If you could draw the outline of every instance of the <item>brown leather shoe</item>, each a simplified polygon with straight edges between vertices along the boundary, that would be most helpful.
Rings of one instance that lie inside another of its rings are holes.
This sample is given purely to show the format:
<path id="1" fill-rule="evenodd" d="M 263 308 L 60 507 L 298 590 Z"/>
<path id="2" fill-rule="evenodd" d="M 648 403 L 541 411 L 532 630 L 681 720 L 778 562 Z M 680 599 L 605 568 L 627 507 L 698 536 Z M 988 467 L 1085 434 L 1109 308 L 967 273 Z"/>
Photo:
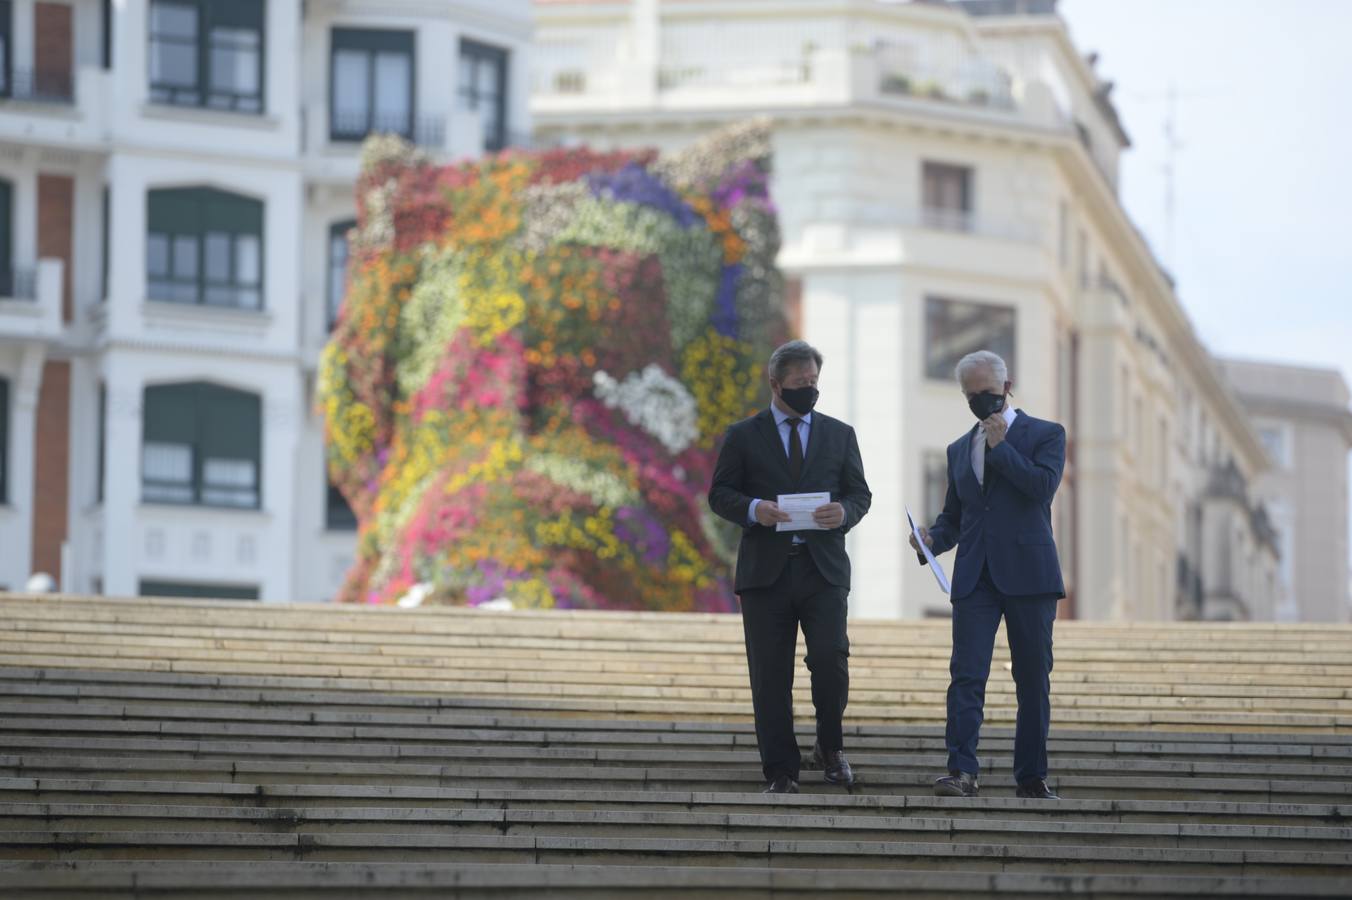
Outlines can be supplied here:
<path id="1" fill-rule="evenodd" d="M 855 780 L 850 766 L 842 750 L 837 750 L 824 754 L 819 744 L 814 744 L 811 761 L 813 766 L 823 769 L 825 782 L 829 784 L 847 786 L 853 785 Z"/>
<path id="2" fill-rule="evenodd" d="M 934 790 L 936 796 L 974 797 L 979 795 L 979 786 L 976 775 L 970 773 L 953 770 L 947 775 L 936 780 Z"/>
<path id="3" fill-rule="evenodd" d="M 771 780 L 762 791 L 763 794 L 795 794 L 799 793 L 799 787 L 798 782 L 788 776 L 778 776 Z"/>
<path id="4" fill-rule="evenodd" d="M 1047 785 L 1044 779 L 1036 778 L 1025 781 L 1019 784 L 1016 791 L 1016 796 L 1022 798 L 1056 800 L 1060 799 Z"/>

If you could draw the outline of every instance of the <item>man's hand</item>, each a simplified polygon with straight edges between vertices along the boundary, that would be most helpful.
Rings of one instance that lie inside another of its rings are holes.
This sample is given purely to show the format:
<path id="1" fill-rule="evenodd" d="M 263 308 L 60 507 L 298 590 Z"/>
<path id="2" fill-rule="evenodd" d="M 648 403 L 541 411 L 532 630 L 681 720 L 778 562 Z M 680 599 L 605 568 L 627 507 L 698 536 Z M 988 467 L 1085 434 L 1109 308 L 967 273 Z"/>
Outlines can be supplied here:
<path id="1" fill-rule="evenodd" d="M 813 513 L 814 522 L 820 527 L 830 530 L 840 527 L 845 522 L 845 511 L 843 505 L 837 502 L 831 502 L 816 508 Z"/>
<path id="2" fill-rule="evenodd" d="M 933 549 L 933 540 L 930 536 L 927 528 L 921 526 L 919 530 L 926 547 Z M 917 542 L 913 532 L 909 539 L 910 544 L 916 553 L 923 555 L 920 546 Z"/>
<path id="3" fill-rule="evenodd" d="M 756 505 L 755 516 L 758 523 L 764 526 L 772 527 L 781 522 L 788 522 L 791 518 L 789 514 L 781 510 L 774 501 L 763 500 Z"/>
<path id="4" fill-rule="evenodd" d="M 1005 440 L 1008 427 L 1002 413 L 996 413 L 983 421 L 988 446 L 993 449 Z"/>

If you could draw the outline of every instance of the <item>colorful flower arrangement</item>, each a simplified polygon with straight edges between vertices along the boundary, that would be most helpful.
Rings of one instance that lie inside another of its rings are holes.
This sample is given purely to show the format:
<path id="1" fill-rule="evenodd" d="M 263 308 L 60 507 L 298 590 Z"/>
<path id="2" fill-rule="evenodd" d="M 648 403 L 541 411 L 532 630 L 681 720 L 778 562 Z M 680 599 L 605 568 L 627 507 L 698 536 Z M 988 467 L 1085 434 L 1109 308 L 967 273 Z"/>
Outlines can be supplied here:
<path id="1" fill-rule="evenodd" d="M 720 132 L 671 158 L 648 151 L 603 153 L 580 149 L 502 155 L 441 167 L 395 138 L 374 138 L 365 146 L 346 300 L 320 366 L 319 401 L 325 420 L 330 474 L 359 517 L 358 555 L 340 597 L 347 602 L 390 603 L 411 596 L 427 602 L 525 607 L 691 610 L 731 610 L 730 568 L 741 529 L 711 515 L 704 500 L 725 427 L 768 401 L 762 370 L 771 348 L 786 337 L 781 280 L 773 264 L 780 238 L 768 188 L 769 129 L 755 122 Z"/>

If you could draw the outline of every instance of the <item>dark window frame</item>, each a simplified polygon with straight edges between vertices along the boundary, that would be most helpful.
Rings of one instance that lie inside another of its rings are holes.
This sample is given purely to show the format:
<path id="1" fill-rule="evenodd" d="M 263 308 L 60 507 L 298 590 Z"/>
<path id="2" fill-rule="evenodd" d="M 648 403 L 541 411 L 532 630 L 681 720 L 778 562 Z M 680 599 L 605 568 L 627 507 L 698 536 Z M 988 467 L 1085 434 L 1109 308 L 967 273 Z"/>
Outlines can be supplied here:
<path id="1" fill-rule="evenodd" d="M 326 486 L 325 513 L 325 531 L 357 531 L 358 525 L 356 515 L 345 497 L 327 474 L 327 465 L 325 465 L 325 482 Z"/>
<path id="2" fill-rule="evenodd" d="M 333 27 L 330 31 L 329 66 L 329 137 L 332 142 L 360 142 L 373 133 L 395 133 L 410 141 L 415 140 L 418 112 L 417 75 L 417 50 L 416 33 L 410 30 Z M 404 53 L 408 58 L 408 121 L 403 129 L 382 128 L 376 104 L 375 58 L 378 52 Z M 335 88 L 337 81 L 337 58 L 340 50 L 363 52 L 367 55 L 367 92 L 366 119 L 356 127 L 346 127 L 345 123 L 339 121 Z"/>
<path id="3" fill-rule="evenodd" d="M 3 44 L 3 60 L 0 66 L 0 97 L 10 97 L 13 93 L 13 5 L 12 0 L 0 0 L 0 44 Z"/>
<path id="4" fill-rule="evenodd" d="M 13 205 L 14 190 L 13 183 L 7 179 L 0 179 L 0 296 L 13 298 L 18 292 L 18 278 L 13 266 L 13 240 L 14 236 Z"/>
<path id="5" fill-rule="evenodd" d="M 263 508 L 263 467 L 262 398 L 259 394 L 204 381 L 149 385 L 144 388 L 140 482 L 142 503 L 205 507 L 220 509 L 255 511 Z M 208 458 L 252 462 L 254 467 L 251 503 L 214 502 L 206 497 L 209 492 L 225 495 L 238 485 L 209 485 L 206 480 L 205 464 Z M 189 448 L 189 477 L 187 481 L 148 478 L 145 471 L 145 450 L 152 443 Z M 183 499 L 174 499 L 166 493 L 174 490 L 187 491 Z M 220 408 L 228 404 L 238 404 L 237 408 L 228 413 Z M 220 428 L 235 417 L 234 428 Z M 218 444 L 228 444 L 224 453 Z M 244 445 L 248 445 L 247 452 L 239 452 Z M 243 413 L 244 406 L 253 407 Z M 209 457 L 216 450 L 218 455 Z"/>
<path id="6" fill-rule="evenodd" d="M 350 241 L 347 237 L 348 233 L 358 225 L 355 219 L 344 219 L 330 224 L 328 231 L 328 239 L 326 250 L 327 271 L 326 275 L 325 308 L 325 319 L 329 332 L 337 325 L 340 308 L 333 304 L 334 292 L 341 285 L 345 290 L 347 282 L 347 270 L 350 264 Z M 344 247 L 343 270 L 341 277 L 336 270 L 334 249 L 335 241 L 342 237 Z"/>
<path id="7" fill-rule="evenodd" d="M 147 65 L 155 53 L 157 43 L 189 44 L 189 39 L 157 35 L 153 30 L 154 6 L 173 6 L 193 9 L 197 18 L 196 32 L 190 42 L 197 54 L 195 80 L 192 87 L 164 83 L 158 84 L 148 75 L 148 86 L 151 102 L 180 107 L 197 108 L 251 115 L 264 115 L 267 108 L 266 100 L 267 8 L 265 0 L 151 0 L 147 7 Z M 212 33 L 217 27 L 230 27 L 257 31 L 257 93 L 247 93 L 218 89 L 211 84 L 211 59 L 213 50 L 218 49 Z M 218 100 L 228 101 L 223 105 Z"/>
<path id="8" fill-rule="evenodd" d="M 921 355 L 925 380 L 951 382 L 956 364 L 965 354 L 978 350 L 990 350 L 1003 357 L 1011 372 L 1017 371 L 1018 309 L 1012 304 L 971 300 L 936 294 L 926 295 L 922 333 L 924 344 Z M 999 341 L 988 340 L 957 351 L 946 353 L 941 360 L 932 354 L 943 349 L 944 337 L 936 334 L 934 328 L 938 310 L 950 311 L 955 307 L 966 307 L 989 313 L 996 312 L 1009 315 L 1010 321 L 1007 345 L 1002 334 Z"/>
<path id="9" fill-rule="evenodd" d="M 496 111 L 497 127 L 494 134 L 485 134 L 485 150 L 497 153 L 507 145 L 507 122 L 510 68 L 510 51 L 506 48 L 487 44 L 467 38 L 461 38 L 458 61 L 468 56 L 476 61 L 487 61 L 497 67 L 500 87 L 496 101 Z M 470 109 L 477 109 L 479 100 L 478 85 L 457 84 L 457 93 L 462 101 L 473 99 L 474 105 Z"/>
<path id="10" fill-rule="evenodd" d="M 246 196 L 209 188 L 158 188 L 147 192 L 147 297 L 158 302 L 237 309 L 250 312 L 266 312 L 266 245 L 264 240 L 265 208 L 263 202 Z M 223 234 L 231 240 L 228 264 L 232 280 L 212 282 L 207 275 L 208 236 Z M 257 282 L 238 281 L 238 241 L 243 235 L 257 240 Z M 195 241 L 194 275 L 190 278 L 176 276 L 175 266 L 180 250 L 179 241 Z M 149 256 L 150 244 L 159 235 L 167 240 L 167 270 L 163 273 L 151 273 Z M 213 291 L 234 293 L 237 299 L 232 303 L 211 300 Z M 257 293 L 257 306 L 250 306 L 237 300 L 250 292 Z M 176 299 L 178 289 L 192 289 L 192 299 Z"/>
<path id="11" fill-rule="evenodd" d="M 148 596 L 171 597 L 187 599 L 212 599 L 256 601 L 260 599 L 258 585 L 233 585 L 198 582 L 182 582 L 157 579 L 141 579 L 138 584 L 138 595 L 144 597 Z"/>
<path id="12" fill-rule="evenodd" d="M 107 425 L 107 386 L 105 381 L 99 383 L 97 420 L 96 503 L 103 503 L 105 494 L 105 479 L 106 466 L 105 461 Z"/>
<path id="13" fill-rule="evenodd" d="M 10 415 L 9 390 L 10 381 L 0 376 L 0 505 L 8 504 L 9 440 L 9 419 Z"/>
<path id="14" fill-rule="evenodd" d="M 921 198 L 922 212 L 926 226 L 949 230 L 968 231 L 972 230 L 975 194 L 975 168 L 967 165 L 929 160 L 923 160 L 921 167 Z M 931 183 L 950 176 L 960 180 L 959 202 L 957 207 L 937 202 L 931 202 Z"/>

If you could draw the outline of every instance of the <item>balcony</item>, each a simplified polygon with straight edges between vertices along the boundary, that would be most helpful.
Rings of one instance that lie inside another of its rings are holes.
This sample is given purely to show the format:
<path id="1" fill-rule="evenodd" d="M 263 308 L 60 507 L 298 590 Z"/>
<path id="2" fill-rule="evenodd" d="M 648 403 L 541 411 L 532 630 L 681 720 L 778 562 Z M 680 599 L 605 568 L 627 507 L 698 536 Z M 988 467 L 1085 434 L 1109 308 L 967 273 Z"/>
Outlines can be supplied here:
<path id="1" fill-rule="evenodd" d="M 421 147 L 438 151 L 445 146 L 446 123 L 444 118 L 433 116 L 338 114 L 331 117 L 329 139 L 336 143 L 359 143 L 369 136 L 375 134 L 393 134 L 398 135 Z"/>
<path id="2" fill-rule="evenodd" d="M 62 330 L 62 281 L 63 263 L 56 259 L 41 259 L 35 269 L 18 269 L 0 272 L 0 341 L 9 339 L 28 340 L 54 340 L 60 337 Z"/>
<path id="3" fill-rule="evenodd" d="M 75 100 L 75 79 L 71 72 L 47 71 L 39 71 L 28 69 L 13 69 L 7 83 L 0 84 L 0 98 L 39 104 L 50 104 L 73 105 Z M 4 75 L 0 75 L 1 82 Z"/>
<path id="4" fill-rule="evenodd" d="M 111 113 L 110 90 L 112 73 L 96 66 L 81 66 L 72 74 L 15 70 L 0 94 L 0 141 L 68 147 L 74 149 L 93 149 L 101 147 L 107 139 L 107 118 Z"/>
<path id="5" fill-rule="evenodd" d="M 534 112 L 543 118 L 628 109 L 728 109 L 817 107 L 847 104 L 957 112 L 1068 130 L 1067 120 L 1043 84 L 1019 79 L 993 62 L 965 50 L 936 55 L 917 42 L 875 40 L 869 44 L 822 41 L 807 33 L 772 46 L 753 28 L 734 21 L 696 35 L 685 26 L 663 26 L 664 57 L 650 64 L 616 61 L 608 44 L 544 40 L 538 47 L 531 101 Z"/>

